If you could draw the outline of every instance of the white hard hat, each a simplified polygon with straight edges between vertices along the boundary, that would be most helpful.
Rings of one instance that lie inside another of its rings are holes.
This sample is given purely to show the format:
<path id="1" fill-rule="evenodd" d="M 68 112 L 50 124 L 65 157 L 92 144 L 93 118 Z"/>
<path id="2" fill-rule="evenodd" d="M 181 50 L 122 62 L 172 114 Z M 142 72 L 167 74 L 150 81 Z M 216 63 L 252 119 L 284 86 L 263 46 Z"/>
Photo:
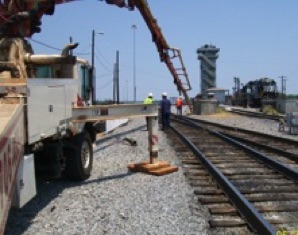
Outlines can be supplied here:
<path id="1" fill-rule="evenodd" d="M 153 97 L 153 93 L 148 93 L 148 97 Z"/>
<path id="2" fill-rule="evenodd" d="M 165 91 L 163 94 L 162 92 L 162 96 L 165 96 L 166 98 L 167 94 Z"/>

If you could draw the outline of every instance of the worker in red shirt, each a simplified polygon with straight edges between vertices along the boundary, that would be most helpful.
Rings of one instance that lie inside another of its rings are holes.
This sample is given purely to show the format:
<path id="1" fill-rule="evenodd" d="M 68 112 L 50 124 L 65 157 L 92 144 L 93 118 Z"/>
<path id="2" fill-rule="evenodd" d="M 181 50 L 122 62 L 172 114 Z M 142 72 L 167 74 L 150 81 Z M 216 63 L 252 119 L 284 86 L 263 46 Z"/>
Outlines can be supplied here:
<path id="1" fill-rule="evenodd" d="M 182 103 L 183 105 L 182 97 L 179 96 L 176 101 L 176 103 L 177 115 L 182 116 Z"/>

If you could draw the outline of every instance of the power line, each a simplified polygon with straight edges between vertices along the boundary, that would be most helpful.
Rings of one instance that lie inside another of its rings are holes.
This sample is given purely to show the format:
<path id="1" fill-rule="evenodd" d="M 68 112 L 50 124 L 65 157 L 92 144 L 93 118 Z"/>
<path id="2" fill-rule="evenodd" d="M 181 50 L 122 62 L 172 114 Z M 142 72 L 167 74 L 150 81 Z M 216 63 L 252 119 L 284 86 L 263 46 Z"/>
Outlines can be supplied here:
<path id="1" fill-rule="evenodd" d="M 52 46 L 41 42 L 33 39 L 32 38 L 30 39 L 29 37 L 29 40 L 41 45 L 54 50 L 61 51 L 62 51 L 62 49 L 58 48 Z"/>
<path id="2" fill-rule="evenodd" d="M 103 55 L 98 48 L 96 48 L 98 56 L 99 54 L 100 56 L 107 64 L 112 65 L 113 65 L 113 63 L 107 60 Z"/>
<path id="3" fill-rule="evenodd" d="M 95 55 L 95 56 L 98 61 L 108 72 L 112 72 L 110 68 L 109 68 L 101 62 L 101 61 L 97 55 Z"/>
<path id="4" fill-rule="evenodd" d="M 62 49 L 58 48 L 52 46 L 39 41 L 35 40 L 31 38 L 31 40 L 29 37 L 29 40 L 41 45 L 54 50 L 58 51 L 62 51 Z M 90 55 L 90 52 L 77 52 L 74 54 L 79 55 Z M 88 48 L 85 49 L 89 49 L 89 45 Z"/>
<path id="5" fill-rule="evenodd" d="M 96 78 L 100 78 L 110 76 L 114 74 L 112 73 L 107 73 L 109 74 L 104 74 L 97 76 L 96 77 Z"/>
<path id="6" fill-rule="evenodd" d="M 109 81 L 103 85 L 97 88 L 99 90 L 103 89 L 110 85 L 113 81 L 113 79 Z"/>
<path id="7" fill-rule="evenodd" d="M 157 73 L 152 72 L 154 69 L 154 67 L 146 69 L 140 69 L 140 67 L 136 69 L 136 71 L 141 72 L 142 72 L 142 76 L 154 76 L 160 78 L 168 78 L 168 76 L 167 75 L 163 75 L 157 74 L 162 72 L 158 71 L 157 72 Z M 122 63 L 121 66 L 122 70 L 129 70 L 129 71 L 131 70 L 131 66 L 130 65 L 126 65 Z M 171 74 L 170 76 L 172 76 Z"/>
<path id="8" fill-rule="evenodd" d="M 88 52 L 79 52 L 75 53 L 75 55 L 90 55 L 92 53 Z"/>

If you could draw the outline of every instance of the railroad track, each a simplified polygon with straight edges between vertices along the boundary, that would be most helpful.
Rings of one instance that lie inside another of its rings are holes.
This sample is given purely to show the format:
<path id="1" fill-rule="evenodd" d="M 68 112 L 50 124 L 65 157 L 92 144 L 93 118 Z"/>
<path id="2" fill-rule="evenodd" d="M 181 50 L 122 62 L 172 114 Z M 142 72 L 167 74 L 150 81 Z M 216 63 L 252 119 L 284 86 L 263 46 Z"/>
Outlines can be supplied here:
<path id="1" fill-rule="evenodd" d="M 268 119 L 278 121 L 281 119 L 285 119 L 286 117 L 286 115 L 271 115 L 265 114 L 261 112 L 255 112 L 242 109 L 228 108 L 227 111 L 235 114 L 247 116 L 251 116 L 257 118 Z"/>
<path id="2" fill-rule="evenodd" d="M 298 173 L 296 167 L 289 166 L 273 159 L 260 151 L 260 146 L 257 146 L 258 150 L 254 149 L 253 143 L 248 147 L 244 144 L 234 140 L 229 136 L 204 126 L 200 126 L 193 122 L 181 118 L 172 121 L 172 131 L 168 133 L 169 138 L 175 143 L 176 151 L 180 152 L 182 162 L 191 185 L 195 188 L 195 193 L 202 204 L 206 204 L 211 214 L 209 221 L 210 226 L 215 229 L 237 230 L 236 234 L 276 234 L 280 231 L 286 231 L 297 232 L 298 218 Z"/>
<path id="3" fill-rule="evenodd" d="M 206 128 L 211 129 L 230 137 L 255 148 L 263 153 L 272 157 L 272 158 L 298 170 L 298 141 L 290 139 L 275 136 L 250 130 L 227 126 L 220 124 L 196 119 L 187 117 L 184 117 L 184 119 L 192 121 L 199 125 L 203 125 L 205 129 Z"/>

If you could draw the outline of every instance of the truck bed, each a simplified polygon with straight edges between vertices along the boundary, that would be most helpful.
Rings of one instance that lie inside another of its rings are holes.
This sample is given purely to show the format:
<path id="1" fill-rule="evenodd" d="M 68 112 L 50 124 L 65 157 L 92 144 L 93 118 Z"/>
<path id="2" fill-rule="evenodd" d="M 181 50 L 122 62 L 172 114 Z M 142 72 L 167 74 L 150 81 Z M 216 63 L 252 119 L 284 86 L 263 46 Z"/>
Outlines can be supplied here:
<path id="1" fill-rule="evenodd" d="M 15 188 L 16 178 L 18 171 L 20 160 L 22 159 L 24 148 L 24 123 L 23 104 L 22 102 L 19 104 L 6 104 L 0 103 L 0 234 L 3 234 L 9 210 L 11 205 L 13 193 Z"/>
<path id="2" fill-rule="evenodd" d="M 1 139 L 5 128 L 9 127 L 8 126 L 9 121 L 10 121 L 18 109 L 18 106 L 19 108 L 20 104 L 1 104 L 0 102 L 0 133 Z"/>

